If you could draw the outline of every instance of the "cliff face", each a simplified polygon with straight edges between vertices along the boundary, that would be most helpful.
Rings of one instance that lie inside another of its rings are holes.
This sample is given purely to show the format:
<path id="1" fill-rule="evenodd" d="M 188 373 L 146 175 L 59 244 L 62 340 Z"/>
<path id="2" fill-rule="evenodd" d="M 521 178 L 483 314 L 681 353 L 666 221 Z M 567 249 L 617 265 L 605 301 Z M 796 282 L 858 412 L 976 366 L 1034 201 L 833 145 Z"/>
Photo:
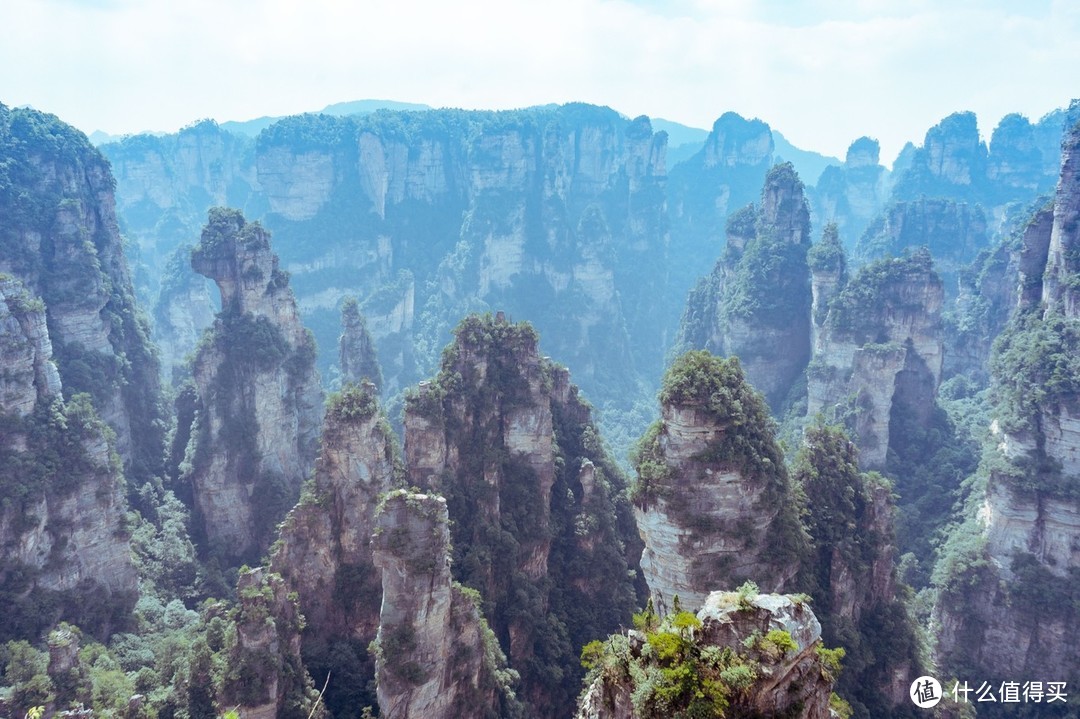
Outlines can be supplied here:
<path id="1" fill-rule="evenodd" d="M 407 399 L 405 417 L 406 470 L 410 483 L 446 496 L 452 525 L 455 578 L 482 592 L 486 617 L 514 667 L 522 674 L 522 698 L 536 716 L 565 716 L 576 694 L 575 647 L 605 634 L 627 618 L 637 600 L 627 571 L 637 563 L 629 506 L 620 498 L 623 476 L 599 444 L 588 406 L 579 399 L 566 371 L 537 356 L 537 336 L 530 326 L 509 324 L 501 317 L 473 317 L 460 324 L 438 377 Z"/>
<path id="2" fill-rule="evenodd" d="M 815 355 L 807 373 L 808 417 L 829 410 L 837 416 L 853 411 L 850 423 L 860 450 L 860 464 L 866 468 L 883 469 L 889 445 L 890 419 L 895 403 L 919 409 L 927 419 L 940 381 L 944 357 L 941 316 L 944 289 L 931 265 L 930 255 L 923 250 L 905 259 L 881 260 L 862 269 L 831 299 L 824 317 L 815 314 Z M 814 286 L 831 287 L 836 271 L 823 255 L 814 272 Z"/>
<path id="3" fill-rule="evenodd" d="M 0 578 L 5 609 L 4 636 L 15 626 L 31 635 L 63 617 L 74 620 L 100 612 L 88 631 L 108 631 L 99 623 L 117 620 L 131 605 L 138 589 L 126 525 L 127 506 L 123 495 L 124 478 L 108 432 L 84 394 L 65 403 L 60 395 L 61 383 L 52 358 L 44 304 L 15 279 L 0 275 L 0 356 L 4 369 L 0 389 L 0 499 L 0 544 L 3 548 Z M 50 599 L 56 607 L 41 611 Z"/>
<path id="4" fill-rule="evenodd" d="M 268 546 L 274 526 L 298 498 L 300 485 L 314 464 L 321 411 L 321 392 L 314 366 L 314 341 L 300 323 L 287 275 L 278 269 L 276 256 L 270 251 L 268 233 L 256 224 L 247 224 L 239 212 L 215 208 L 191 259 L 193 268 L 215 281 L 221 293 L 222 311 L 200 345 L 193 367 L 198 406 L 188 451 L 190 465 L 183 477 L 192 484 L 197 525 L 212 549 L 233 560 L 248 557 Z"/>
<path id="5" fill-rule="evenodd" d="M 215 312 L 206 279 L 191 270 L 190 257 L 193 246 L 185 244 L 180 246 L 167 260 L 160 291 L 154 309 L 154 334 L 160 352 L 163 375 L 166 379 L 171 378 L 174 368 L 183 363 L 185 356 L 194 351 L 202 334 L 213 323 Z"/>
<path id="6" fill-rule="evenodd" d="M 300 658 L 300 633 L 304 620 L 281 577 L 263 568 L 242 571 L 237 584 L 238 606 L 235 616 L 236 640 L 228 649 L 225 679 L 219 698 L 220 706 L 236 707 L 241 719 L 300 719 L 304 717 L 325 717 L 324 711 L 315 705 L 316 692 Z"/>
<path id="7" fill-rule="evenodd" d="M 717 119 L 704 145 L 698 154 L 672 168 L 669 186 L 669 210 L 672 226 L 670 254 L 673 260 L 686 267 L 687 271 L 672 277 L 672 301 L 680 302 L 691 287 L 695 275 L 714 261 L 721 251 L 728 216 L 738 209 L 756 200 L 765 177 L 773 163 L 774 141 L 769 125 L 757 119 L 747 120 L 729 111 Z"/>
<path id="8" fill-rule="evenodd" d="M 363 316 L 359 311 L 357 302 L 352 297 L 344 302 L 342 309 L 342 333 L 339 340 L 339 364 L 342 382 L 359 382 L 364 379 L 371 382 L 378 388 L 382 383 L 382 375 L 374 344 Z"/>
<path id="9" fill-rule="evenodd" d="M 444 335 L 464 313 L 496 307 L 530 318 L 546 336 L 552 351 L 571 365 L 591 394 L 621 412 L 631 408 L 640 379 L 659 375 L 673 305 L 658 302 L 668 278 L 665 135 L 653 132 L 646 117 L 628 121 L 609 109 L 576 104 L 503 113 L 436 111 L 420 113 L 382 112 L 364 117 L 299 116 L 282 120 L 261 133 L 251 151 L 223 144 L 219 156 L 226 200 L 274 231 L 283 266 L 291 273 L 298 301 L 323 350 L 322 366 L 327 369 L 336 359 L 328 352 L 340 333 L 335 309 L 345 296 L 357 296 L 378 348 L 387 393 L 397 393 L 436 367 Z M 161 166 L 163 174 L 176 164 L 179 137 L 105 146 L 118 169 L 126 215 L 145 212 L 143 223 L 128 221 L 143 242 L 155 244 L 172 215 L 222 202 L 222 193 L 207 187 L 200 207 L 195 186 L 178 188 L 162 179 L 161 196 L 148 197 L 149 174 L 135 168 Z M 197 128 L 207 158 L 210 137 L 223 131 L 201 125 Z M 176 221 L 193 235 L 191 220 Z"/>
<path id="10" fill-rule="evenodd" d="M 747 209 L 734 214 L 728 222 L 727 247 L 710 276 L 702 280 L 690 295 L 675 346 L 678 350 L 699 349 L 738 356 L 752 385 L 763 393 L 773 411 L 780 411 L 795 380 L 805 368 L 810 356 L 812 294 L 807 256 L 810 245 L 809 211 L 801 182 L 789 162 L 770 169 L 762 190 L 760 212 Z"/>
<path id="11" fill-rule="evenodd" d="M 955 293 L 956 277 L 989 243 L 987 220 L 981 207 L 945 198 L 921 198 L 913 200 L 895 203 L 872 223 L 856 244 L 853 255 L 862 263 L 885 257 L 902 255 L 907 249 L 925 246 L 929 249 L 942 273 L 949 281 L 949 293 Z"/>
<path id="12" fill-rule="evenodd" d="M 389 719 L 474 717 L 495 719 L 520 715 L 521 708 L 513 694 L 514 673 L 506 670 L 506 659 L 481 614 L 476 595 L 452 580 L 450 569 L 450 535 L 446 501 L 440 497 L 397 490 L 387 496 L 378 513 L 373 541 L 375 565 L 381 570 L 383 599 L 376 645 L 379 713 Z"/>
<path id="13" fill-rule="evenodd" d="M 380 575 L 372 561 L 371 536 L 375 528 L 374 516 L 379 496 L 396 484 L 395 469 L 399 462 L 388 423 L 378 410 L 377 390 L 370 383 L 361 386 L 347 385 L 340 394 L 331 395 L 322 432 L 321 449 L 312 485 L 285 519 L 271 556 L 270 569 L 282 575 L 290 590 L 297 592 L 299 609 L 307 620 L 304 635 L 304 662 L 315 676 L 343 674 L 341 655 L 354 656 L 366 674 L 374 675 L 373 661 L 367 657 L 367 646 L 375 637 L 379 625 Z M 344 677 L 327 692 L 327 704 L 336 709 L 340 695 L 358 687 L 339 687 Z"/>
<path id="14" fill-rule="evenodd" d="M 252 141 L 224 130 L 211 120 L 205 120 L 180 130 L 177 134 L 161 136 L 138 135 L 101 146 L 100 150 L 110 162 L 117 181 L 117 208 L 140 247 L 140 254 L 150 262 L 152 268 L 159 267 L 175 248 L 198 234 L 208 207 L 219 206 L 245 207 L 255 184 Z"/>
<path id="15" fill-rule="evenodd" d="M 129 272 L 122 252 L 113 199 L 114 182 L 107 162 L 89 143 L 85 136 L 51 116 L 27 109 L 11 110 L 0 104 L 0 160 L 5 168 L 0 179 L 0 214 L 5 218 L 0 233 L 0 272 L 19 279 L 31 295 L 43 301 L 54 356 L 66 393 L 88 392 L 97 411 L 117 435 L 116 445 L 132 480 L 140 483 L 160 469 L 163 441 L 157 362 L 148 341 L 146 324 L 136 311 Z"/>
<path id="16" fill-rule="evenodd" d="M 682 607 L 693 611 L 701 607 L 712 590 L 734 587 L 749 579 L 771 590 L 783 589 L 799 571 L 806 548 L 806 536 L 799 523 L 797 507 L 779 449 L 772 434 L 767 408 L 746 382 L 737 360 L 724 360 L 700 351 L 681 356 L 667 373 L 661 393 L 661 419 L 651 427 L 638 445 L 636 459 L 635 516 L 645 547 L 640 563 L 654 603 L 661 614 L 671 611 L 677 594 Z"/>
<path id="17" fill-rule="evenodd" d="M 815 186 L 809 194 L 815 223 L 835 223 L 841 235 L 849 244 L 859 238 L 885 206 L 891 187 L 889 171 L 880 164 L 880 147 L 878 141 L 862 136 L 848 148 L 844 166 L 828 166 L 822 173 Z"/>
<path id="18" fill-rule="evenodd" d="M 1074 597 L 1076 576 L 1080 569 L 1080 517 L 1076 490 L 1080 468 L 1080 430 L 1076 358 L 1080 345 L 1079 317 L 1071 289 L 1079 276 L 1071 260 L 1080 241 L 1076 220 L 1080 183 L 1075 166 L 1080 146 L 1080 125 L 1074 125 L 1064 138 L 1061 172 L 1050 223 L 1046 211 L 1036 214 L 1023 240 L 1018 308 L 995 347 L 992 363 L 993 439 L 982 469 L 984 482 L 973 496 L 972 518 L 949 539 L 936 577 L 941 594 L 935 613 L 942 630 L 938 650 L 946 665 L 982 671 L 989 676 L 1041 674 L 1076 681 L 1078 626 L 1076 607 L 1065 597 Z"/>
<path id="19" fill-rule="evenodd" d="M 824 719 L 831 716 L 830 697 L 836 669 L 821 651 L 821 627 L 809 606 L 789 596 L 740 592 L 712 592 L 696 616 L 680 614 L 678 627 L 669 622 L 609 639 L 596 657 L 590 684 L 579 705 L 577 719 L 633 719 L 656 716 L 708 715 L 755 716 L 788 716 L 800 719 Z M 692 678 L 681 687 L 672 686 L 665 674 L 689 668 Z M 743 677 L 737 688 L 731 678 Z"/>

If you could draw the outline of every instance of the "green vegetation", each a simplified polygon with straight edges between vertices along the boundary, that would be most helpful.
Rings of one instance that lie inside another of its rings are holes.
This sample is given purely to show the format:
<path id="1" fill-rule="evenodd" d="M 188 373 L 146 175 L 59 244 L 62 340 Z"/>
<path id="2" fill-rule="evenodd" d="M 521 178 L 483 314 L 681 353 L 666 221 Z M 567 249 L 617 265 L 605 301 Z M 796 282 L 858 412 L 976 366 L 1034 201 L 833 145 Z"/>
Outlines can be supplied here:
<path id="1" fill-rule="evenodd" d="M 806 428 L 805 441 L 794 460 L 793 479 L 806 497 L 805 522 L 813 542 L 812 576 L 806 578 L 822 628 L 823 642 L 840 647 L 838 655 L 819 649 L 819 656 L 835 677 L 839 658 L 845 658 L 845 669 L 835 688 L 849 703 L 849 716 L 864 717 L 901 716 L 880 693 L 898 667 L 908 667 L 912 672 L 921 666 L 918 628 L 906 610 L 902 588 L 897 596 L 874 594 L 893 587 L 892 580 L 879 585 L 882 562 L 892 571 L 892 548 L 890 484 L 876 473 L 859 472 L 857 449 L 839 427 L 816 425 Z M 857 620 L 841 614 L 841 608 L 833 604 L 836 600 L 853 601 L 860 609 Z"/>
<path id="2" fill-rule="evenodd" d="M 522 676 L 523 699 L 550 702 L 560 716 L 570 713 L 581 675 L 575 668 L 573 647 L 609 633 L 628 619 L 637 600 L 633 579 L 628 576 L 628 556 L 641 548 L 624 495 L 625 479 L 604 448 L 591 421 L 589 409 L 572 390 L 565 405 L 551 395 L 559 368 L 537 357 L 537 332 L 527 324 L 513 324 L 489 315 L 467 317 L 455 330 L 455 341 L 446 349 L 438 378 L 407 400 L 406 411 L 421 414 L 440 430 L 460 460 L 438 479 L 452 518 L 453 571 L 456 580 L 483 593 L 485 616 L 503 647 L 508 649 L 511 631 L 520 650 L 510 658 Z M 557 454 L 545 504 L 542 471 L 505 445 L 506 423 L 513 417 L 551 411 Z M 548 548 L 546 575 L 535 579 L 526 569 L 529 557 Z M 582 475 L 591 464 L 592 482 L 587 489 Z"/>
<path id="3" fill-rule="evenodd" d="M 797 564 L 806 550 L 806 536 L 799 519 L 799 499 L 792 490 L 783 456 L 775 437 L 776 429 L 763 399 L 747 382 L 737 358 L 719 358 L 705 351 L 691 351 L 676 359 L 663 378 L 659 399 L 663 407 L 698 408 L 725 430 L 693 459 L 702 466 L 737 471 L 748 485 L 762 488 L 760 502 L 763 507 L 778 508 L 767 536 L 768 548 L 762 554 L 779 567 Z M 667 511 L 678 518 L 700 541 L 709 535 L 723 535 L 732 529 L 718 526 L 694 510 L 693 491 L 699 476 L 693 472 L 676 473 L 664 456 L 662 437 L 666 429 L 661 419 L 649 429 L 639 442 L 631 457 L 637 476 L 630 495 L 639 506 L 647 505 L 656 498 L 664 499 Z"/>
<path id="4" fill-rule="evenodd" d="M 828 324 L 833 330 L 840 331 L 854 338 L 860 344 L 886 342 L 888 338 L 881 335 L 882 327 L 878 313 L 867 308 L 886 308 L 895 313 L 924 311 L 922 305 L 917 303 L 919 297 L 908 297 L 904 291 L 911 283 L 930 284 L 938 281 L 933 269 L 933 261 L 927 248 L 921 247 L 902 258 L 887 258 L 876 261 L 860 269 L 829 304 Z"/>

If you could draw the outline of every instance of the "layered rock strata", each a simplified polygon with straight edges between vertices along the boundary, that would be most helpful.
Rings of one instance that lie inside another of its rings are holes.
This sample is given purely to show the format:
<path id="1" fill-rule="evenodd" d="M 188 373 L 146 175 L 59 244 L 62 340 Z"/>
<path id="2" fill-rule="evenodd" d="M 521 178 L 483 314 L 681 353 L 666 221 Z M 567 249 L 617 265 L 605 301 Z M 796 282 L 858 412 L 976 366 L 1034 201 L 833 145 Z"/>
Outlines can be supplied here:
<path id="1" fill-rule="evenodd" d="M 973 494 L 969 524 L 955 531 L 943 550 L 936 578 L 941 593 L 934 615 L 940 626 L 939 653 L 944 665 L 997 677 L 1039 675 L 1074 682 L 1080 665 L 1078 621 L 1074 598 L 1080 565 L 1080 510 L 1076 501 L 1080 470 L 1080 394 L 1075 357 L 1080 350 L 1080 316 L 1072 291 L 1080 274 L 1073 260 L 1080 242 L 1076 208 L 1080 206 L 1080 179 L 1075 158 L 1080 157 L 1080 125 L 1075 125 L 1064 135 L 1061 173 L 1049 224 L 1045 211 L 1036 215 L 1024 238 L 1018 308 L 995 347 L 992 379 L 995 402 L 991 444 L 981 470 L 986 482 Z"/>
<path id="2" fill-rule="evenodd" d="M 342 333 L 339 339 L 339 365 L 342 382 L 359 382 L 363 380 L 370 381 L 378 388 L 382 386 L 382 375 L 374 343 L 364 318 L 360 312 L 356 298 L 347 298 L 342 306 Z"/>
<path id="3" fill-rule="evenodd" d="M 770 590 L 781 590 L 798 574 L 805 555 L 807 538 L 799 522 L 796 501 L 763 399 L 750 388 L 736 359 L 725 360 L 697 350 L 681 356 L 667 373 L 661 393 L 661 419 L 650 428 L 639 444 L 635 461 L 637 481 L 634 491 L 636 521 L 645 545 L 641 566 L 657 611 L 664 615 L 675 607 L 676 597 L 683 608 L 693 611 L 701 607 L 712 590 L 734 587 L 749 579 Z"/>
<path id="4" fill-rule="evenodd" d="M 480 611 L 476 595 L 453 581 L 450 569 L 450 534 L 446 501 L 441 497 L 396 490 L 387 495 L 378 512 L 373 540 L 374 562 L 381 572 L 383 597 L 376 647 L 379 715 L 394 719 L 417 717 L 448 719 L 465 716 L 494 719 L 511 716 L 520 711 L 510 685 L 513 677 L 506 669 L 505 658 Z"/>
<path id="5" fill-rule="evenodd" d="M 325 717 L 325 712 L 316 703 L 317 693 L 300 657 L 301 631 L 304 619 L 281 577 L 264 568 L 241 571 L 237 585 L 238 607 L 236 615 L 236 638 L 228 653 L 224 684 L 219 696 L 220 705 L 235 707 L 241 719 L 276 719 L 283 716 Z"/>
<path id="6" fill-rule="evenodd" d="M 270 569 L 282 575 L 290 590 L 296 592 L 299 608 L 305 617 L 304 650 L 306 664 L 314 674 L 341 673 L 340 654 L 355 654 L 362 671 L 374 676 L 374 666 L 365 649 L 378 633 L 382 578 L 372 559 L 371 536 L 375 528 L 375 511 L 380 495 L 390 490 L 398 479 L 399 459 L 388 423 L 378 408 L 377 392 L 371 382 L 363 385 L 347 385 L 340 394 L 330 396 L 322 433 L 320 455 L 316 464 L 313 482 L 283 522 L 271 556 Z M 327 699 L 335 703 L 340 681 L 334 683 Z"/>
<path id="7" fill-rule="evenodd" d="M 773 411 L 781 412 L 792 386 L 810 359 L 812 293 L 807 253 L 811 245 L 808 208 L 802 183 L 789 162 L 770 169 L 762 189 L 760 210 L 746 209 L 735 214 L 728 220 L 726 249 L 710 275 L 702 280 L 689 297 L 676 344 L 677 350 L 705 349 L 715 353 L 738 356 L 752 385 L 763 393 Z"/>
<path id="8" fill-rule="evenodd" d="M 321 391 L 314 365 L 315 350 L 312 336 L 301 324 L 286 273 L 280 270 L 269 244 L 269 234 L 257 224 L 247 224 L 239 211 L 213 209 L 199 244 L 192 253 L 192 268 L 215 281 L 220 291 L 222 311 L 200 345 L 192 368 L 198 401 L 188 451 L 191 462 L 183 478 L 192 485 L 196 523 L 208 547 L 233 560 L 249 558 L 268 547 L 274 527 L 298 498 L 300 486 L 314 465 L 321 414 Z"/>
<path id="9" fill-rule="evenodd" d="M 862 269 L 838 292 L 834 291 L 825 316 L 815 315 L 815 354 L 807 373 L 807 415 L 812 417 L 823 411 L 842 420 L 846 414 L 860 451 L 860 463 L 864 468 L 883 469 L 889 446 L 891 416 L 897 403 L 913 409 L 927 422 L 941 377 L 944 356 L 941 315 L 944 293 L 926 250 L 902 259 L 884 259 Z M 821 263 L 814 270 L 815 286 L 832 286 L 836 269 Z"/>
<path id="10" fill-rule="evenodd" d="M 157 362 L 149 343 L 147 323 L 136 309 L 129 270 L 124 255 L 114 207 L 114 181 L 107 161 L 81 133 L 52 116 L 29 109 L 10 109 L 0 104 L 0 162 L 5 168 L 5 187 L 0 196 L 0 273 L 19 279 L 30 294 L 43 302 L 54 357 L 67 394 L 89 392 L 98 414 L 116 434 L 116 447 L 133 482 L 141 483 L 160 471 L 164 433 Z"/>
<path id="11" fill-rule="evenodd" d="M 407 400 L 404 423 L 406 471 L 409 483 L 446 496 L 452 525 L 455 578 L 483 594 L 485 615 L 514 668 L 522 672 L 522 699 L 536 716 L 563 716 L 570 711 L 576 691 L 575 647 L 611 632 L 638 604 L 631 572 L 641 547 L 633 531 L 629 505 L 621 496 L 624 478 L 598 441 L 588 406 L 579 398 L 566 370 L 538 356 L 536 332 L 528 325 L 509 323 L 502 315 L 466 318 L 455 332 L 457 338 L 445 354 L 442 372 Z"/>
<path id="12" fill-rule="evenodd" d="M 0 276 L 0 362 L 4 367 L 0 381 L 0 488 L 3 508 L 0 512 L 0 580 L 9 626 L 22 625 L 35 632 L 42 628 L 34 622 L 53 622 L 64 616 L 74 621 L 98 611 L 115 619 L 106 603 L 111 600 L 121 610 L 129 608 L 137 590 L 137 579 L 131 557 L 123 476 L 110 432 L 98 417 L 87 395 L 77 395 L 65 403 L 61 395 L 61 382 L 54 363 L 44 304 L 13 277 Z M 42 613 L 39 606 L 56 593 L 61 593 L 54 612 Z M 100 616 L 85 628 L 103 632 Z"/>

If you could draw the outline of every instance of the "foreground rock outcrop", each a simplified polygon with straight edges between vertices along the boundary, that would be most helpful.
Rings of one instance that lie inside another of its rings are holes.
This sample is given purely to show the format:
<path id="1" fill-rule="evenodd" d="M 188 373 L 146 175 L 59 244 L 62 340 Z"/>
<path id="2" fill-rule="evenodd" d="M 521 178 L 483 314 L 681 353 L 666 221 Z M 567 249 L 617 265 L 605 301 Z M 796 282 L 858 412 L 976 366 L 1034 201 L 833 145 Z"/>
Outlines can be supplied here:
<path id="1" fill-rule="evenodd" d="M 798 507 L 764 401 L 748 384 L 737 359 L 724 359 L 696 350 L 679 357 L 666 374 L 660 395 L 661 417 L 640 440 L 634 461 L 638 479 L 633 491 L 636 521 L 645 544 L 641 565 L 654 604 L 662 615 L 674 609 L 676 600 L 687 610 L 699 609 L 712 591 L 752 580 L 771 591 L 784 589 L 800 570 L 807 550 L 807 537 L 799 521 Z"/>
<path id="2" fill-rule="evenodd" d="M 315 350 L 311 334 L 301 325 L 286 273 L 279 269 L 266 232 L 257 224 L 247 224 L 239 211 L 218 208 L 210 212 L 209 221 L 192 256 L 192 268 L 214 280 L 221 292 L 221 312 L 200 344 L 192 370 L 197 399 L 187 452 L 189 461 L 182 478 L 192 486 L 197 532 L 210 550 L 232 561 L 254 558 L 270 544 L 274 527 L 298 498 L 300 486 L 314 465 L 321 414 L 321 390 L 314 366 Z"/>
<path id="3" fill-rule="evenodd" d="M 378 512 L 373 540 L 374 562 L 381 572 L 383 594 L 378 637 L 376 643 L 379 714 L 390 719 L 475 717 L 479 719 L 502 719 L 520 716 L 521 709 L 512 690 L 517 674 L 506 669 L 506 659 L 480 611 L 478 595 L 453 581 L 450 570 L 450 535 L 446 500 L 437 496 L 397 490 L 387 495 Z"/>
<path id="4" fill-rule="evenodd" d="M 830 716 L 830 697 L 838 666 L 836 655 L 824 649 L 820 641 L 821 627 L 809 606 L 797 598 L 774 594 L 759 594 L 749 587 L 736 592 L 712 592 L 696 616 L 683 612 L 655 625 L 646 613 L 642 631 L 631 631 L 628 636 L 617 635 L 586 648 L 585 657 L 592 666 L 591 683 L 580 703 L 576 719 L 641 719 L 664 716 L 734 716 L 791 717 L 795 719 L 825 719 Z"/>

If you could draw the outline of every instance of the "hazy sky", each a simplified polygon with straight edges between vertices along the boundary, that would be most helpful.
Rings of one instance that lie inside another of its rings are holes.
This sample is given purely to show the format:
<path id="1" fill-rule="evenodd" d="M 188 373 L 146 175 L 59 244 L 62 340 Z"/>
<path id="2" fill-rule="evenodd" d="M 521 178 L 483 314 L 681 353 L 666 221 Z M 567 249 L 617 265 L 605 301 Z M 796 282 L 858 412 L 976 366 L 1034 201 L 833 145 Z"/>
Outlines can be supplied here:
<path id="1" fill-rule="evenodd" d="M 883 160 L 890 163 L 906 140 L 920 142 L 927 128 L 954 110 L 975 110 L 986 137 L 1003 114 L 1017 110 L 1034 119 L 1080 95 L 1080 3 L 1073 0 L 814 0 L 806 2 L 752 2 L 748 0 L 477 0 L 388 0 L 0 0 L 0 101 L 13 106 L 29 104 L 54 114 L 88 132 L 98 129 L 113 133 L 176 129 L 197 119 L 240 120 L 312 110 L 343 100 L 379 98 L 467 108 L 505 108 L 578 100 L 608 105 L 628 115 L 648 114 L 706 128 L 727 109 L 765 120 L 799 146 L 841 156 L 852 139 L 865 134 L 881 140 Z"/>

